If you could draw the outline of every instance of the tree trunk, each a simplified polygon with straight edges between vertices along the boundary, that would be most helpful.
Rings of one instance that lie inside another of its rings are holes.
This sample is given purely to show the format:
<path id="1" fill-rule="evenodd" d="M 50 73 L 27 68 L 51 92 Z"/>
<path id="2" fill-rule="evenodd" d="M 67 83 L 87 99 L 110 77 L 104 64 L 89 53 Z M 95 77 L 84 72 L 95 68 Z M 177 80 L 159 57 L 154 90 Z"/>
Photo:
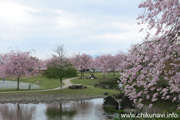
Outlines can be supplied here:
<path id="1" fill-rule="evenodd" d="M 83 78 L 84 76 L 84 68 L 83 70 Z"/>
<path id="2" fill-rule="evenodd" d="M 20 119 L 22 118 L 21 113 L 22 115 L 20 105 L 18 103 L 17 106 L 17 118 Z"/>
<path id="3" fill-rule="evenodd" d="M 105 80 L 105 73 L 103 73 L 103 77 Z"/>
<path id="4" fill-rule="evenodd" d="M 62 102 L 60 102 L 60 104 L 59 108 L 60 106 L 59 110 L 61 111 L 59 111 L 61 115 L 63 110 L 62 106 Z"/>
<path id="5" fill-rule="evenodd" d="M 18 76 L 17 83 L 17 90 L 19 90 L 19 88 L 20 76 Z"/>
<path id="6" fill-rule="evenodd" d="M 113 78 L 115 78 L 115 69 L 113 72 Z"/>
<path id="7" fill-rule="evenodd" d="M 60 90 L 62 90 L 62 77 L 60 77 Z"/>
<path id="8" fill-rule="evenodd" d="M 82 66 L 81 68 L 81 75 L 80 79 L 82 79 L 82 74 L 83 70 L 82 72 Z"/>

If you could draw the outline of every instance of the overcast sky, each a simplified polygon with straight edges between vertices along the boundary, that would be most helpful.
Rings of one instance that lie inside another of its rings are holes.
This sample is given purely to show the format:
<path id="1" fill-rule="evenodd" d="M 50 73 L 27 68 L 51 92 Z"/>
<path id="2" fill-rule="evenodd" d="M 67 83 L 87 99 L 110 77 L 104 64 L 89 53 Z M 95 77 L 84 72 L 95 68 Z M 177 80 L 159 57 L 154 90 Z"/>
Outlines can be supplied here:
<path id="1" fill-rule="evenodd" d="M 115 53 L 120 50 L 121 51 L 127 51 L 131 45 L 141 42 L 143 38 L 143 33 L 139 33 L 140 28 L 137 24 L 137 20 L 136 19 L 141 11 L 142 10 L 138 9 L 139 0 L 0 0 L 0 53 L 6 53 L 11 49 L 15 50 L 18 49 L 24 51 L 35 50 L 34 56 L 43 59 L 52 54 L 54 49 L 57 44 L 64 44 L 65 47 L 69 54 L 78 52 L 85 53 L 89 54 L 93 56 L 100 54 L 107 53 Z"/>

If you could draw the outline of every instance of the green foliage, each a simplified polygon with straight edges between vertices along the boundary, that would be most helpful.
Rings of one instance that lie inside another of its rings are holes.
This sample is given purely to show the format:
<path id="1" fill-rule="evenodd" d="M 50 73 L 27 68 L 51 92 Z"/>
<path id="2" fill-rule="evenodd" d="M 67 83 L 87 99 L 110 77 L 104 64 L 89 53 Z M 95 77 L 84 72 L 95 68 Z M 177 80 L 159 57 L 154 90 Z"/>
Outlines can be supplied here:
<path id="1" fill-rule="evenodd" d="M 48 67 L 47 71 L 44 73 L 45 76 L 49 78 L 53 78 L 57 79 L 63 74 L 63 71 L 62 70 L 57 68 L 58 67 Z M 59 75 L 60 73 L 61 75 Z"/>
<path id="2" fill-rule="evenodd" d="M 66 69 L 65 73 L 66 73 L 65 77 L 67 78 L 76 77 L 77 76 L 77 72 L 76 69 L 72 68 L 67 68 L 69 69 Z"/>
<path id="3" fill-rule="evenodd" d="M 156 85 L 160 87 L 163 87 L 164 88 L 168 86 L 168 81 L 164 79 L 164 76 L 160 76 L 159 79 L 160 80 L 156 82 Z"/>
<path id="4" fill-rule="evenodd" d="M 44 74 L 46 77 L 51 78 L 56 78 L 54 79 L 62 78 L 67 77 L 65 78 L 72 77 L 76 77 L 77 75 L 77 73 L 75 69 L 71 67 L 73 66 L 70 64 L 60 65 L 54 61 L 53 62 L 49 64 L 47 70 Z"/>
<path id="5" fill-rule="evenodd" d="M 100 80 L 99 84 L 102 85 L 107 85 L 111 88 L 116 88 L 118 84 L 117 83 L 117 79 L 113 78 L 109 79 L 100 79 L 99 82 Z"/>
<path id="6" fill-rule="evenodd" d="M 94 72 L 93 75 L 97 78 L 95 79 L 90 79 L 89 76 L 91 73 L 87 72 L 86 71 L 84 79 L 78 79 L 72 80 L 72 83 L 77 84 L 81 84 L 90 86 L 94 86 L 94 84 L 99 84 L 99 86 L 107 86 L 107 85 L 111 88 L 118 88 L 118 86 L 117 82 L 119 79 L 119 78 L 121 75 L 117 73 L 115 78 L 114 79 L 113 72 L 108 73 L 106 74 L 106 78 L 103 78 L 103 74 L 99 72 Z M 80 76 L 80 73 L 78 73 L 78 76 Z"/>

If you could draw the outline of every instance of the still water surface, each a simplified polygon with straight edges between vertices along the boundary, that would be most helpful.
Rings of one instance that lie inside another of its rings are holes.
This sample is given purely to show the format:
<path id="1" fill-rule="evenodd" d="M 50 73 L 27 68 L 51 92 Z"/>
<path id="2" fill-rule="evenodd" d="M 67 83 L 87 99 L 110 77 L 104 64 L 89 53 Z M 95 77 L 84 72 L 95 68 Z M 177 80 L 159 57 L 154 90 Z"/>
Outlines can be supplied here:
<path id="1" fill-rule="evenodd" d="M 77 102 L 72 101 L 68 102 L 57 103 L 47 104 L 0 104 L 0 120 L 113 120 L 113 118 L 117 115 L 112 113 L 111 114 L 107 113 L 103 110 L 102 103 L 103 105 L 103 99 L 101 98 L 97 98 L 99 99 L 85 100 Z"/>

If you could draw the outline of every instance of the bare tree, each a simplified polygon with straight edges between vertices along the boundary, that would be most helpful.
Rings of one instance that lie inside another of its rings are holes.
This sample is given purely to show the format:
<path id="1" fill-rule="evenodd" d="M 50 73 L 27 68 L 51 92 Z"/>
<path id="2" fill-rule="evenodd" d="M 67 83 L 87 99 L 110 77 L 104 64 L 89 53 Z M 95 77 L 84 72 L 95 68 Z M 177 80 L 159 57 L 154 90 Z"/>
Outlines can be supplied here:
<path id="1" fill-rule="evenodd" d="M 57 47 L 54 49 L 54 52 L 58 55 L 53 55 L 56 57 L 60 60 L 60 65 L 62 65 L 67 62 L 67 57 L 66 59 L 67 52 L 64 48 L 64 45 L 59 44 L 55 46 Z"/>
<path id="2" fill-rule="evenodd" d="M 64 70 L 63 72 L 65 66 L 63 66 L 67 63 L 66 59 L 67 61 L 66 57 L 66 53 L 67 53 L 65 49 L 64 50 L 64 45 L 61 45 L 60 44 L 56 45 L 56 48 L 54 50 L 54 52 L 58 55 L 53 55 L 57 58 L 56 62 L 56 66 L 57 65 L 59 69 L 61 69 L 60 73 L 61 71 L 60 78 L 60 89 L 62 89 L 62 79 L 64 75 L 63 74 Z"/>
<path id="3" fill-rule="evenodd" d="M 46 71 L 45 75 L 50 78 L 59 78 L 60 82 L 60 89 L 62 89 L 62 78 L 67 77 L 73 77 L 77 76 L 76 70 L 73 68 L 72 67 L 72 66 L 66 56 L 66 50 L 65 50 L 63 45 L 57 45 L 55 49 L 54 48 L 54 53 L 55 51 L 56 55 L 53 55 L 53 58 L 49 63 L 47 67 L 47 71 Z"/>

